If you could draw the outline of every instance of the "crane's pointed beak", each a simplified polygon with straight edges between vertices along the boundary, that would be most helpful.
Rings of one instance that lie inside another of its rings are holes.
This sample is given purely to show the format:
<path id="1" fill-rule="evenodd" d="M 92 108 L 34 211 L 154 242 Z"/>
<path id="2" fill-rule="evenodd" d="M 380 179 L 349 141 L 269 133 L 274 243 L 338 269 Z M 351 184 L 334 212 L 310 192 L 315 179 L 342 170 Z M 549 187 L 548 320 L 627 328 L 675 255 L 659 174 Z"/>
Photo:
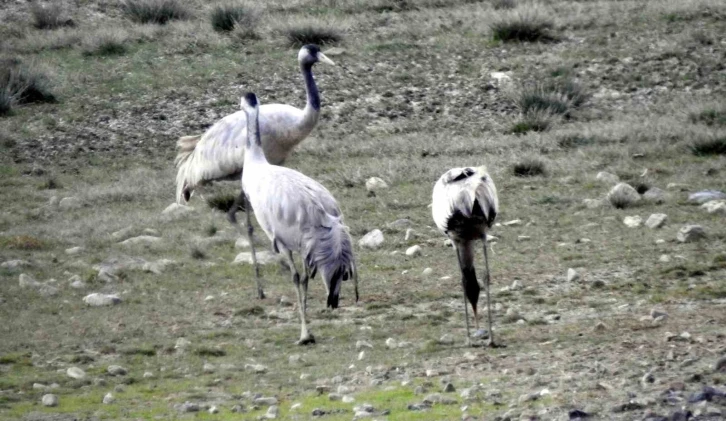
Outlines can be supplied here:
<path id="1" fill-rule="evenodd" d="M 317 56 L 319 61 L 335 66 L 336 64 L 330 59 L 321 52 L 318 52 Z"/>

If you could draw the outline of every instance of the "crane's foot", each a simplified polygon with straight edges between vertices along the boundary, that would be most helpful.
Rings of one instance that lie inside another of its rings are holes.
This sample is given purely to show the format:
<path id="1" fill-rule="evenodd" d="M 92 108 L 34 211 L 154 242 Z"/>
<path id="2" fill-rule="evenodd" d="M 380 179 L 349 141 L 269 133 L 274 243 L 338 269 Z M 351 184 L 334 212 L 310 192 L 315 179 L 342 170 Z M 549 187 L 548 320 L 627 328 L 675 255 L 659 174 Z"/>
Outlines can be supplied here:
<path id="1" fill-rule="evenodd" d="M 308 334 L 307 336 L 302 338 L 296 342 L 296 344 L 302 346 L 316 343 L 314 336 L 312 334 Z"/>

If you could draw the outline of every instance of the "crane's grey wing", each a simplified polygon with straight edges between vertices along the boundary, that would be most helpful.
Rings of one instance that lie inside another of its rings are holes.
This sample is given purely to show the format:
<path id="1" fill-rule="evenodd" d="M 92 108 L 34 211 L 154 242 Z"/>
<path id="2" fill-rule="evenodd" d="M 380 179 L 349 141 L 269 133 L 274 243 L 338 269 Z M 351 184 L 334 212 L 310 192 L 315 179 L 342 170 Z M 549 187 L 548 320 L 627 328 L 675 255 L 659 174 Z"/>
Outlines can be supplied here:
<path id="1" fill-rule="evenodd" d="M 434 187 L 432 207 L 432 215 L 437 226 L 442 232 L 447 232 L 450 219 L 456 214 L 464 218 L 479 217 L 483 216 L 490 227 L 498 211 L 498 200 L 495 185 L 483 167 L 477 168 L 467 167 L 452 169 L 443 174 Z"/>
<path id="2" fill-rule="evenodd" d="M 496 187 L 489 174 L 483 171 L 479 171 L 475 186 L 475 194 L 476 202 L 479 206 L 489 226 L 491 227 L 499 211 L 498 196 Z"/>

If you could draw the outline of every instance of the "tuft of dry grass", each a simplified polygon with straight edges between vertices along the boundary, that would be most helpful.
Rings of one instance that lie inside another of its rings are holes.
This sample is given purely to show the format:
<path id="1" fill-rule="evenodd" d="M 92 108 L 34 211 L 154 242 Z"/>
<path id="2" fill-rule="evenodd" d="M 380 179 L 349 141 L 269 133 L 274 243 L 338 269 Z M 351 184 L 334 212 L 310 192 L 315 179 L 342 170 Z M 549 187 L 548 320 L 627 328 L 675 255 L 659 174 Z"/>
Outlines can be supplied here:
<path id="1" fill-rule="evenodd" d="M 343 38 L 341 31 L 334 27 L 322 24 L 304 23 L 302 24 L 292 25 L 285 30 L 285 35 L 290 45 L 294 47 L 301 47 L 307 44 L 327 45 L 334 44 L 341 42 Z"/>
<path id="2" fill-rule="evenodd" d="M 34 26 L 39 29 L 54 29 L 62 27 L 72 27 L 76 25 L 73 20 L 66 17 L 62 8 L 61 2 L 47 3 L 33 2 L 35 3 L 31 3 L 30 10 L 34 20 Z"/>
<path id="3" fill-rule="evenodd" d="M 542 80 L 526 84 L 518 91 L 514 100 L 517 106 L 524 115 L 533 112 L 546 112 L 559 115 L 568 116 L 573 108 L 581 106 L 587 99 L 588 95 L 585 89 L 577 82 L 565 76 Z"/>
<path id="4" fill-rule="evenodd" d="M 225 213 L 229 211 L 232 207 L 237 196 L 234 194 L 222 193 L 213 195 L 206 199 L 207 204 L 210 208 L 219 210 Z M 240 206 L 239 209 L 244 210 L 243 206 Z"/>
<path id="5" fill-rule="evenodd" d="M 129 34 L 124 30 L 117 28 L 107 28 L 88 35 L 82 42 L 82 51 L 84 55 L 91 56 L 104 56 L 123 55 L 127 50 L 127 46 L 130 39 Z"/>
<path id="6" fill-rule="evenodd" d="M 508 10 L 513 9 L 517 7 L 517 3 L 516 0 L 492 0 L 492 7 L 496 10 L 503 10 L 501 9 Z"/>
<path id="7" fill-rule="evenodd" d="M 127 0 L 122 3 L 122 9 L 127 16 L 134 21 L 140 23 L 151 23 L 164 25 L 173 20 L 186 20 L 191 18 L 192 14 L 185 4 L 178 0 Z"/>
<path id="8" fill-rule="evenodd" d="M 527 157 L 517 162 L 512 165 L 512 172 L 514 176 L 521 177 L 532 177 L 537 176 L 546 175 L 546 166 L 543 160 L 531 157 Z"/>
<path id="9" fill-rule="evenodd" d="M 534 109 L 522 114 L 519 120 L 514 123 L 510 131 L 514 134 L 524 134 L 530 132 L 540 132 L 548 130 L 555 122 L 557 116 L 548 109 Z"/>
<path id="10" fill-rule="evenodd" d="M 726 155 L 726 136 L 714 136 L 712 137 L 698 140 L 693 142 L 690 146 L 691 152 L 695 155 L 699 156 L 722 155 Z"/>
<path id="11" fill-rule="evenodd" d="M 216 6 L 212 11 L 210 17 L 211 23 L 214 30 L 220 32 L 226 32 L 239 31 L 253 34 L 257 25 L 258 14 L 253 10 L 241 4 L 226 4 Z"/>
<path id="12" fill-rule="evenodd" d="M 51 89 L 51 83 L 45 73 L 34 63 L 24 63 L 17 59 L 2 59 L 0 62 L 0 115 L 5 115 L 10 113 L 14 105 L 18 104 L 41 103 L 52 103 L 56 102 L 56 98 Z"/>
<path id="13" fill-rule="evenodd" d="M 689 120 L 695 124 L 704 124 L 708 126 L 726 126 L 726 107 L 709 107 L 696 112 L 689 113 Z"/>
<path id="14" fill-rule="evenodd" d="M 505 42 L 549 42 L 558 39 L 550 32 L 554 26 L 553 20 L 537 5 L 526 5 L 500 14 L 490 25 L 493 40 Z"/>

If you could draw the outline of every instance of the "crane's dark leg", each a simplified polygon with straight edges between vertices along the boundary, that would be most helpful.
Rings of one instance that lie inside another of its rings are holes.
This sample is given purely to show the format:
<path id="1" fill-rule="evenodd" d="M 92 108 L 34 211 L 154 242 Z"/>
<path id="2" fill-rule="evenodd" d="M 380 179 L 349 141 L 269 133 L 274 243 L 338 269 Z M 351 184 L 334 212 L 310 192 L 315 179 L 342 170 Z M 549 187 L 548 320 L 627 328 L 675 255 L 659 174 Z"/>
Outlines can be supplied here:
<path id="1" fill-rule="evenodd" d="M 241 190 L 240 194 L 236 197 L 231 207 L 227 212 L 227 218 L 230 223 L 234 225 L 237 225 L 236 213 L 238 212 L 240 205 L 243 205 L 246 213 L 249 208 L 248 204 L 246 200 L 246 196 L 243 190 Z"/>
<path id="2" fill-rule="evenodd" d="M 489 338 L 487 342 L 487 346 L 494 347 L 500 346 L 495 343 L 493 338 L 492 321 L 492 317 L 490 287 L 490 272 L 488 262 L 488 256 L 487 247 L 486 234 L 484 234 L 483 239 L 483 247 L 485 260 L 486 278 L 485 286 L 486 290 L 487 298 L 488 325 Z"/>
<path id="3" fill-rule="evenodd" d="M 250 245 L 251 249 L 251 254 L 255 272 L 255 276 L 259 299 L 264 299 L 265 297 L 261 283 L 259 265 L 257 261 L 255 247 L 253 237 L 253 228 L 250 215 L 251 211 L 246 195 L 242 192 L 240 196 L 244 202 L 246 218 L 247 222 L 247 232 Z"/>
<path id="4" fill-rule="evenodd" d="M 285 249 L 280 252 L 285 256 L 292 273 L 292 280 L 297 292 L 299 314 L 301 322 L 301 331 L 300 340 L 296 342 L 299 345 L 315 344 L 315 339 L 313 335 L 308 332 L 306 321 L 306 306 L 305 301 L 306 299 L 305 294 L 301 289 L 301 285 L 300 276 L 295 265 L 292 254 L 290 250 Z M 307 275 L 302 283 L 307 284 Z"/>
<path id="5" fill-rule="evenodd" d="M 467 333 L 466 340 L 467 345 L 471 345 L 470 334 L 470 329 L 468 315 L 468 306 L 466 290 L 465 270 L 465 265 L 462 258 L 458 243 L 454 243 L 460 268 L 462 275 L 462 286 L 463 292 L 465 313 L 466 329 Z"/>
<path id="6" fill-rule="evenodd" d="M 306 312 L 307 306 L 307 293 L 308 289 L 309 273 L 309 269 L 307 265 L 303 262 L 304 271 L 304 275 L 302 280 L 303 304 L 303 311 Z"/>

